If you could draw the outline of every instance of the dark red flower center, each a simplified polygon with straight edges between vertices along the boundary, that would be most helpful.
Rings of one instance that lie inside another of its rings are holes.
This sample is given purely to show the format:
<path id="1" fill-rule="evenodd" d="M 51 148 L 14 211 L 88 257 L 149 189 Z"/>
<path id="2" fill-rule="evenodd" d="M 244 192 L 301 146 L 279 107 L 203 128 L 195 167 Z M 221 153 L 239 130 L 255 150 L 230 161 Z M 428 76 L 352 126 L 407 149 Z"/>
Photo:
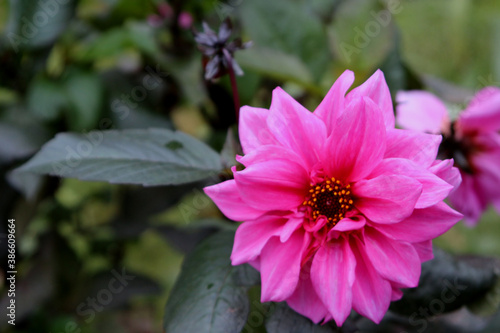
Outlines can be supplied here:
<path id="1" fill-rule="evenodd" d="M 455 130 L 455 122 L 452 122 L 448 134 L 443 134 L 443 139 L 439 148 L 439 158 L 444 159 L 453 158 L 455 166 L 467 173 L 474 174 L 474 168 L 471 158 L 475 152 L 481 149 L 478 145 L 474 144 L 473 139 L 474 136 L 470 134 L 467 136 L 458 139 Z"/>
<path id="2" fill-rule="evenodd" d="M 351 194 L 351 188 L 350 184 L 344 185 L 333 177 L 332 178 L 310 186 L 308 198 L 303 203 L 304 206 L 309 206 L 311 209 L 311 216 L 314 220 L 323 215 L 328 221 L 328 225 L 331 227 L 335 226 L 342 218 L 344 218 L 347 211 L 353 207 L 353 200 Z"/>

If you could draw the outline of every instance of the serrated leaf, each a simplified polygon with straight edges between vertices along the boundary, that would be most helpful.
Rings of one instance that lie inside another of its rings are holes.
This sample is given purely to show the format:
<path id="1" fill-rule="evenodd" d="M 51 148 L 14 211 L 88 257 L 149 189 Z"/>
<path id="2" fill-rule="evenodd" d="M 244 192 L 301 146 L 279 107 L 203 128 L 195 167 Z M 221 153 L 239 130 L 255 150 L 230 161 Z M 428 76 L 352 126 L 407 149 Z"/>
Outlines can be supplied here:
<path id="1" fill-rule="evenodd" d="M 187 183 L 203 179 L 216 174 L 222 169 L 219 155 L 204 143 L 181 132 L 176 132 L 165 129 L 148 129 L 146 130 L 123 130 L 95 131 L 84 134 L 66 133 L 61 133 L 42 147 L 42 148 L 33 158 L 16 170 L 16 172 L 27 172 L 73 178 L 84 180 L 105 181 L 113 183 L 152 185 L 171 185 Z M 166 148 L 165 145 L 173 141 L 182 143 L 182 147 L 174 150 Z"/>
<path id="2" fill-rule="evenodd" d="M 280 333 L 284 332 L 291 333 L 328 333 L 337 332 L 337 329 L 333 327 L 329 324 L 324 326 L 315 324 L 310 320 L 297 313 L 293 310 L 284 302 L 276 304 L 274 311 L 266 322 L 266 328 L 268 333 Z"/>
<path id="3" fill-rule="evenodd" d="M 416 316 L 420 313 L 420 309 L 432 309 L 434 314 L 440 314 L 456 310 L 464 305 L 471 304 L 485 296 L 487 292 L 491 290 L 496 282 L 497 278 L 492 265 L 482 266 L 483 267 L 472 266 L 435 247 L 434 252 L 435 257 L 433 260 L 426 262 L 422 265 L 422 272 L 418 287 L 404 290 L 404 295 L 402 299 L 391 304 L 390 310 L 403 315 Z"/>
<path id="4" fill-rule="evenodd" d="M 226 231 L 214 235 L 202 242 L 186 259 L 183 265 L 182 271 L 173 289 L 165 309 L 164 326 L 165 332 L 174 333 L 196 332 L 201 333 L 238 333 L 242 330 L 249 312 L 249 304 L 247 293 L 249 286 L 258 282 L 258 273 L 247 265 L 232 266 L 229 259 L 231 252 L 234 233 Z"/>

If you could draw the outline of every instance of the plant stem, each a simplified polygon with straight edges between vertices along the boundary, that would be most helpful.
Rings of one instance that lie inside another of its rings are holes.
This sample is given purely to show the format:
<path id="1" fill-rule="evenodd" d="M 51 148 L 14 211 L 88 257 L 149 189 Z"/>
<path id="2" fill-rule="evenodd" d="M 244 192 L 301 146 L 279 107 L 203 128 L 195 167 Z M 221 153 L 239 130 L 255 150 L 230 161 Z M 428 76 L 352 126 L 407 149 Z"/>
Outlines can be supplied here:
<path id="1" fill-rule="evenodd" d="M 231 56 L 224 52 L 227 64 L 231 85 L 233 95 L 233 99 L 235 111 L 236 119 L 236 123 L 238 123 L 239 119 L 239 113 L 240 105 L 238 89 L 237 84 L 236 77 L 232 64 L 232 60 Z"/>

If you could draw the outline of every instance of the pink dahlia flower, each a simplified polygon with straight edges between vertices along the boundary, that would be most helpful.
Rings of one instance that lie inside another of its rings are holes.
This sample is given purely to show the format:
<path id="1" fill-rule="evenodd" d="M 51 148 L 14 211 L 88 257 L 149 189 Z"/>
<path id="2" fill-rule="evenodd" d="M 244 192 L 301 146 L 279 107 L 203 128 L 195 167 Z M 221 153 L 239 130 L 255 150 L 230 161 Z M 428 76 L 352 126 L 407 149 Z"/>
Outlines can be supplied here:
<path id="1" fill-rule="evenodd" d="M 461 179 L 451 160 L 437 161 L 436 157 L 441 136 L 414 131 L 395 129 L 391 97 L 382 72 L 378 71 L 362 85 L 345 95 L 354 80 L 353 72 L 346 71 L 339 78 L 314 113 L 308 111 L 280 88 L 274 90 L 270 109 L 242 107 L 239 132 L 244 154 L 239 160 L 246 168 L 240 172 L 233 168 L 234 179 L 204 189 L 228 218 L 242 222 L 236 233 L 231 259 L 233 265 L 248 263 L 260 271 L 262 284 L 261 301 L 286 301 L 292 309 L 316 322 L 334 320 L 341 326 L 352 309 L 376 322 L 381 320 L 392 301 L 403 296 L 400 288 L 417 286 L 421 270 L 421 263 L 432 258 L 431 240 L 445 232 L 462 216 L 441 202 Z"/>
<path id="2" fill-rule="evenodd" d="M 475 225 L 490 202 L 500 211 L 500 136 L 498 132 L 500 128 L 500 89 L 495 87 L 487 87 L 478 92 L 464 111 L 460 113 L 456 121 L 451 121 L 446 106 L 438 98 L 429 92 L 417 91 L 399 92 L 397 96 L 397 122 L 403 128 L 438 134 L 442 134 L 444 138 L 440 148 L 440 155 L 446 158 L 454 158 L 455 164 L 460 170 L 462 181 L 461 185 L 449 195 L 451 205 L 464 214 L 466 224 Z"/>

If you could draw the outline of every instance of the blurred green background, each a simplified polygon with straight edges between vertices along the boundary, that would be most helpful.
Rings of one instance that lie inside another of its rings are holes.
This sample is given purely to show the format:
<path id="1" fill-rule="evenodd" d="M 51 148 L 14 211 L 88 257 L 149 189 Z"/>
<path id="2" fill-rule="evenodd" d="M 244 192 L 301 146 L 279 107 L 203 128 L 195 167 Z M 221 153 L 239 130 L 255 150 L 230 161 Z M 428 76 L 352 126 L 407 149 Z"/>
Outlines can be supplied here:
<path id="1" fill-rule="evenodd" d="M 404 89 L 429 89 L 454 105 L 462 106 L 474 92 L 485 86 L 500 84 L 500 2 L 496 0 L 331 1 L 319 0 L 197 0 L 168 2 L 124 0 L 0 0 L 0 169 L 2 173 L 0 195 L 1 233 L 6 233 L 7 218 L 16 218 L 17 241 L 17 332 L 160 332 L 164 305 L 181 267 L 183 257 L 200 240 L 219 228 L 232 228 L 201 190 L 206 182 L 178 187 L 145 188 L 36 177 L 19 178 L 8 172 L 31 157 L 44 143 L 60 132 L 71 131 L 85 134 L 92 129 L 166 127 L 184 131 L 221 149 L 227 130 L 235 124 L 229 80 L 223 77 L 216 82 L 204 82 L 201 57 L 193 40 L 190 22 L 178 19 L 189 17 L 197 30 L 204 20 L 216 29 L 227 15 L 233 19 L 234 35 L 254 42 L 253 48 L 237 53 L 236 58 L 246 74 L 237 79 L 242 105 L 268 107 L 272 89 L 279 85 L 310 109 L 314 109 L 336 78 L 347 68 L 356 72 L 356 84 L 361 83 L 379 67 L 384 71 L 392 93 Z M 500 222 L 497 212 L 489 211 L 474 230 L 459 224 L 434 243 L 453 252 L 500 256 Z M 112 294 L 112 300 L 94 308 L 95 317 L 91 316 L 88 297 L 103 297 L 113 274 L 124 270 L 134 277 L 121 293 Z M 6 270 L 6 242 L 0 242 L 1 276 Z M 8 302 L 2 277 L 0 307 Z M 13 332 L 2 318 L 0 331 Z"/>

